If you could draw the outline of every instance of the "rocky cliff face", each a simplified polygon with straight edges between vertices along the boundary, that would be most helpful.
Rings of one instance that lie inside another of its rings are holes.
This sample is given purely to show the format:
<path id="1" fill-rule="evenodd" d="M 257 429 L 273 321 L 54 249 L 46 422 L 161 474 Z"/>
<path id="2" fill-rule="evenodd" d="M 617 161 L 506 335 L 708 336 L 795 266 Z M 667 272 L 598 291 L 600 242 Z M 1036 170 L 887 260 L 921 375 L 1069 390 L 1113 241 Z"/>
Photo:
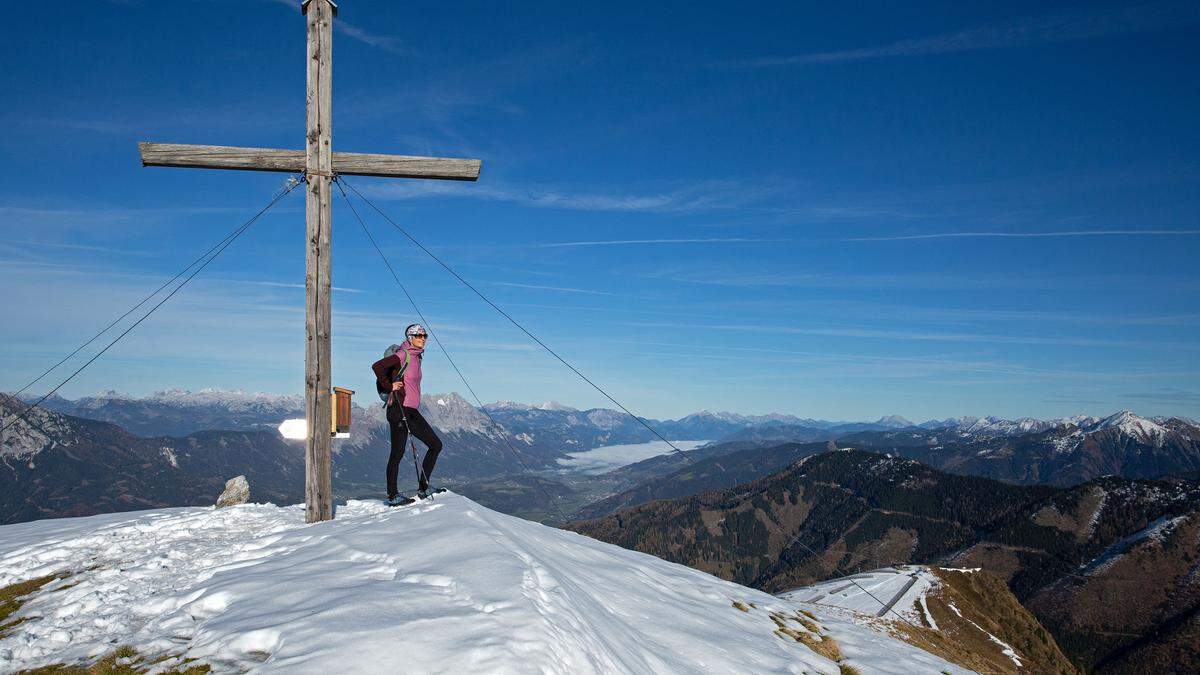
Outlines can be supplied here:
<path id="1" fill-rule="evenodd" d="M 0 468 L 0 522 L 10 523 L 50 517 L 77 516 L 154 507 L 213 504 L 229 477 L 245 473 L 252 487 L 252 499 L 288 503 L 303 500 L 304 451 L 288 445 L 273 431 L 206 431 L 181 437 L 138 437 L 115 425 L 36 409 L 5 432 L 3 462 Z M 27 407 L 11 397 L 0 395 L 0 414 L 6 419 Z"/>

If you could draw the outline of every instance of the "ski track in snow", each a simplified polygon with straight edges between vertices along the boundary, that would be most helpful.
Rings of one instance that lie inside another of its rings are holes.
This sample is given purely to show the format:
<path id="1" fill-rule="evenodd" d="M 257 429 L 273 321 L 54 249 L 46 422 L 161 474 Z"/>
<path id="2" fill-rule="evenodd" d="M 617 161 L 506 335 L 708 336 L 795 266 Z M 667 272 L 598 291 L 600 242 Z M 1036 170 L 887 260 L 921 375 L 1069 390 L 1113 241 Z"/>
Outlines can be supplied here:
<path id="1" fill-rule="evenodd" d="M 31 617 L 0 642 L 0 671 L 6 672 L 55 663 L 81 663 L 127 643 L 149 658 L 170 655 L 199 658 L 218 672 L 493 672 L 506 673 L 799 672 L 838 673 L 838 666 L 800 644 L 775 636 L 768 608 L 788 611 L 797 605 L 687 568 L 567 532 L 493 512 L 451 492 L 395 510 L 376 502 L 353 501 L 338 507 L 335 521 L 305 525 L 302 506 L 244 505 L 225 509 L 179 508 L 0 526 L 0 586 L 66 570 L 74 574 L 42 589 L 16 615 Z M 967 672 L 939 658 L 843 618 L 818 612 L 820 621 L 841 646 L 848 661 L 866 673 Z M 730 606 L 735 600 L 759 605 L 746 613 Z"/>

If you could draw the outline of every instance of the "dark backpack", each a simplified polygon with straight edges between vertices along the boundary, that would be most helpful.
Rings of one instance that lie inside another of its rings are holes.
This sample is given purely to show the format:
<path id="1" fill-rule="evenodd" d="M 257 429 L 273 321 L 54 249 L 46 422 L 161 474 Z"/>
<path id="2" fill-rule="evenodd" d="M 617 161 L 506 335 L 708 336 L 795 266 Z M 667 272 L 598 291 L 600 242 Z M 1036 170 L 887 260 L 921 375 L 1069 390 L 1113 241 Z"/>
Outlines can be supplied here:
<path id="1" fill-rule="evenodd" d="M 392 382 L 398 381 L 402 380 L 404 374 L 409 364 L 410 356 L 407 350 L 402 349 L 400 345 L 393 344 L 384 351 L 383 358 L 387 358 L 394 355 L 398 352 L 403 353 L 403 360 L 401 366 L 393 373 Z M 385 406 L 389 400 L 392 392 L 389 387 L 384 387 L 377 379 L 376 384 L 378 396 Z"/>

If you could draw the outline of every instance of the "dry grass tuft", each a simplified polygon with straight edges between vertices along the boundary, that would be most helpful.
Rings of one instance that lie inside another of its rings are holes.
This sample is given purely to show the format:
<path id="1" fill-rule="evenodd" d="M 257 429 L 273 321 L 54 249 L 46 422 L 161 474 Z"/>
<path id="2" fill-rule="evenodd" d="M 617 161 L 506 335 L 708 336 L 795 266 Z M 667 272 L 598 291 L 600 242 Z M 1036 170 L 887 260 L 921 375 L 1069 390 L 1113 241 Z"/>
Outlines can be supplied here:
<path id="1" fill-rule="evenodd" d="M 843 658 L 838 643 L 830 636 L 823 633 L 819 625 L 797 612 L 793 615 L 787 615 L 773 611 L 769 616 L 778 628 L 774 632 L 781 637 L 790 638 L 796 642 L 801 643 L 819 655 L 836 662 L 840 662 Z M 800 625 L 804 630 L 798 630 L 789 625 L 789 621 Z"/>
<path id="2" fill-rule="evenodd" d="M 0 638 L 4 637 L 14 627 L 28 619 L 27 616 L 9 621 L 9 617 L 20 609 L 27 601 L 29 596 L 51 582 L 65 578 L 70 574 L 66 572 L 61 572 L 6 586 L 0 589 Z"/>
<path id="3" fill-rule="evenodd" d="M 817 654 L 835 662 L 840 662 L 843 658 L 838 643 L 831 637 L 827 635 L 825 636 L 815 637 L 805 633 L 800 633 L 801 636 L 800 641 Z"/>
<path id="4" fill-rule="evenodd" d="M 170 657 L 166 657 L 149 663 L 131 646 L 121 646 L 91 665 L 85 666 L 67 666 L 59 663 L 31 670 L 21 671 L 23 675 L 141 675 L 150 671 L 149 667 Z M 206 675 L 212 671 L 208 665 L 187 666 L 187 659 L 184 667 L 165 671 L 155 671 L 162 675 Z"/>
<path id="5" fill-rule="evenodd" d="M 739 601 L 733 601 L 731 606 L 743 612 L 749 612 L 749 608 L 746 604 Z"/>

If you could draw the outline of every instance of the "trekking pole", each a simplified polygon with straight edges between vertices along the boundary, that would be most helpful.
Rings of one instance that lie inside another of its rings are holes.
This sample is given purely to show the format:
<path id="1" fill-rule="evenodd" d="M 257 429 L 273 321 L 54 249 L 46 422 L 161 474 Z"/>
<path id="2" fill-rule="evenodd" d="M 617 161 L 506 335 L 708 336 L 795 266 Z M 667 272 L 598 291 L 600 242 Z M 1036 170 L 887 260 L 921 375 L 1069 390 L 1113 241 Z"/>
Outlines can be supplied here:
<path id="1" fill-rule="evenodd" d="M 407 436 L 409 440 L 413 458 L 414 468 L 418 481 L 418 490 L 420 490 L 420 485 L 424 482 L 428 489 L 428 479 L 424 474 L 423 470 L 418 462 L 417 451 L 411 430 L 408 424 L 407 417 L 403 405 L 401 405 L 402 419 L 404 423 Z M 429 492 L 429 498 L 432 499 L 432 492 Z"/>

